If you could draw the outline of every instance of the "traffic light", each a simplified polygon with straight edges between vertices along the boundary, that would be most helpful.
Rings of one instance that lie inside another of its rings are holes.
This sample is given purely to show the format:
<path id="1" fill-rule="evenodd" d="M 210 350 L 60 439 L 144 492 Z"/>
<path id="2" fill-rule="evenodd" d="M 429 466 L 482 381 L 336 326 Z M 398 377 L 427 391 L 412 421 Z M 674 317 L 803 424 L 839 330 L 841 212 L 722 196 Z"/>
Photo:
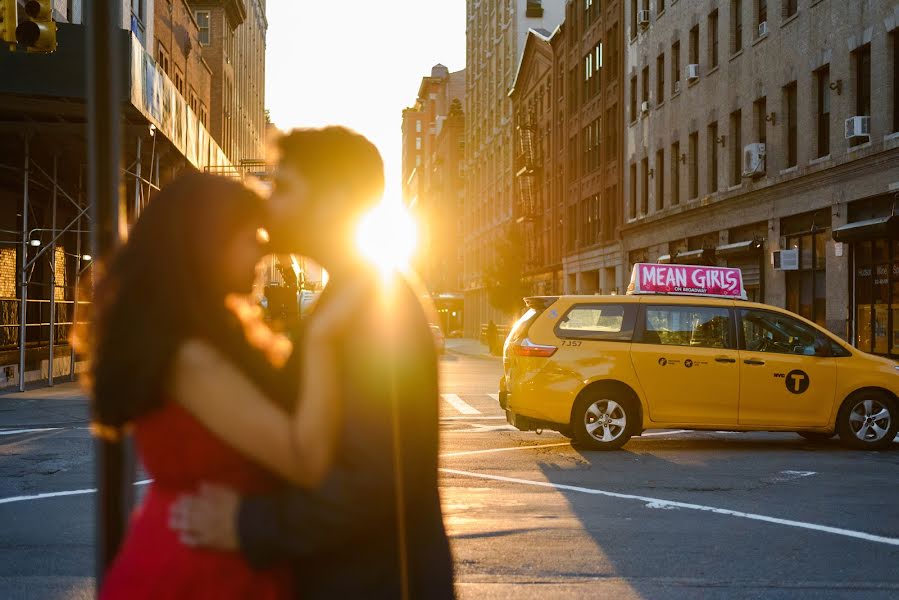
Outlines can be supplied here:
<path id="1" fill-rule="evenodd" d="M 24 7 L 27 18 L 16 29 L 16 40 L 30 52 L 49 53 L 55 51 L 57 45 L 56 38 L 56 25 L 52 18 L 52 0 L 27 0 Z"/>
<path id="2" fill-rule="evenodd" d="M 16 37 L 17 15 L 17 0 L 0 0 L 0 40 L 9 44 L 11 50 L 15 50 Z"/>

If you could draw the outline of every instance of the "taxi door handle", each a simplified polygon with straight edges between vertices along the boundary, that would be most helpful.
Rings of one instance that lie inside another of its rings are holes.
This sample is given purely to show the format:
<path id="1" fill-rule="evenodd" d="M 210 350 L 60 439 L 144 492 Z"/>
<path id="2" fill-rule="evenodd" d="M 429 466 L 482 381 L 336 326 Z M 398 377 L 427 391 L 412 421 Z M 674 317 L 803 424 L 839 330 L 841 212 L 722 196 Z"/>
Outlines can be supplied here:
<path id="1" fill-rule="evenodd" d="M 736 363 L 736 359 L 735 358 L 725 357 L 717 357 L 716 356 L 715 361 L 721 363 Z"/>
<path id="2" fill-rule="evenodd" d="M 765 363 L 764 361 L 756 359 L 746 359 L 745 361 L 744 359 L 744 364 L 751 365 L 764 365 Z"/>

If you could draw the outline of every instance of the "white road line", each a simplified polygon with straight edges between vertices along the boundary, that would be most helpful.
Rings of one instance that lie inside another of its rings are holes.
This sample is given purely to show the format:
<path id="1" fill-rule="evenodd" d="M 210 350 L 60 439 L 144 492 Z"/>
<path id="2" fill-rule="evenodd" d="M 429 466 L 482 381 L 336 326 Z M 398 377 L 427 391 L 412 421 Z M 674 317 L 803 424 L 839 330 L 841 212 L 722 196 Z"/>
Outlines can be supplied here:
<path id="1" fill-rule="evenodd" d="M 894 546 L 899 546 L 899 539 L 871 534 L 863 532 L 799 521 L 709 506 L 613 492 L 597 489 L 516 478 L 444 468 L 440 468 L 440 472 L 475 478 L 563 490 L 627 500 L 635 500 L 645 503 L 648 508 L 676 509 L 680 508 L 705 512 L 745 519 L 833 534 L 856 539 Z"/>
<path id="2" fill-rule="evenodd" d="M 32 429 L 26 429 L 4 430 L 0 430 L 0 436 L 5 435 L 14 435 L 28 433 L 32 433 L 50 431 L 54 431 L 62 428 L 34 428 Z"/>
<path id="3" fill-rule="evenodd" d="M 74 490 L 38 494 L 26 496 L 9 497 L 0 499 L 0 504 L 4 504 L 43 499 L 70 496 L 94 494 L 98 491 L 95 487 L 90 489 Z M 134 483 L 135 486 L 142 486 L 153 482 L 150 480 L 142 480 Z"/>
<path id="4" fill-rule="evenodd" d="M 560 443 L 556 443 L 540 445 L 534 445 L 502 448 L 498 448 L 483 450 L 465 451 L 445 453 L 440 455 L 441 458 L 446 458 L 460 456 L 464 456 L 512 451 L 519 450 L 537 449 L 544 448 L 564 446 L 570 446 L 571 442 L 562 442 Z"/>
<path id="5" fill-rule="evenodd" d="M 662 431 L 646 433 L 642 433 L 639 437 L 643 437 L 660 436 L 676 434 L 685 433 L 690 433 L 692 430 L 671 430 L 669 431 Z"/>
<path id="6" fill-rule="evenodd" d="M 495 401 L 499 402 L 499 394 L 497 393 L 489 393 L 491 394 L 486 394 Z"/>
<path id="7" fill-rule="evenodd" d="M 481 414 L 479 410 L 476 409 L 464 401 L 456 394 L 441 394 L 441 397 L 458 411 L 465 415 L 472 415 Z"/>

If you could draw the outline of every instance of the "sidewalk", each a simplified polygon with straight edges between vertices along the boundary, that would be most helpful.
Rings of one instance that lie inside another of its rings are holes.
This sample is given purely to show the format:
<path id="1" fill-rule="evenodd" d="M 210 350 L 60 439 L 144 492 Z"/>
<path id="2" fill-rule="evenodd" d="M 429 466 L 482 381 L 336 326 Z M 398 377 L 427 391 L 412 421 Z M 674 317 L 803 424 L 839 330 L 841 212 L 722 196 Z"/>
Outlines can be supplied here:
<path id="1" fill-rule="evenodd" d="M 501 360 L 501 356 L 494 356 L 490 354 L 487 346 L 475 339 L 463 338 L 450 338 L 445 341 L 447 351 L 455 354 L 491 360 Z"/>
<path id="2" fill-rule="evenodd" d="M 10 430 L 33 428 L 87 426 L 90 419 L 89 403 L 86 393 L 77 382 L 65 382 L 54 386 L 32 387 L 24 392 L 7 389 L 0 391 L 0 436 Z"/>

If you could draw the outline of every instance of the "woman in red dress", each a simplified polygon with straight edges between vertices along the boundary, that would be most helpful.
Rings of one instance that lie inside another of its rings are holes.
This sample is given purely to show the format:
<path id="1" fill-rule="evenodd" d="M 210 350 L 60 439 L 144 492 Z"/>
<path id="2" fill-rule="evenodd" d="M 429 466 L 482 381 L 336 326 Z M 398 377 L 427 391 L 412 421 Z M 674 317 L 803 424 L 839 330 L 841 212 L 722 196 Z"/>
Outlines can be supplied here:
<path id="1" fill-rule="evenodd" d="M 96 293 L 95 324 L 86 341 L 93 360 L 89 380 L 94 400 L 94 418 L 99 435 L 116 435 L 132 430 L 143 464 L 153 480 L 142 504 L 134 513 L 128 535 L 101 586 L 101 599 L 232 598 L 278 599 L 292 597 L 292 584 L 286 570 L 253 571 L 238 553 L 206 550 L 185 546 L 168 526 L 169 506 L 179 495 L 193 492 L 201 482 L 226 485 L 247 494 L 264 492 L 286 480 L 295 485 L 313 487 L 325 476 L 332 459 L 339 407 L 333 390 L 337 384 L 331 337 L 354 308 L 359 293 L 351 292 L 312 318 L 303 337 L 302 366 L 290 376 L 280 370 L 290 351 L 289 342 L 270 333 L 247 303 L 236 299 L 236 294 L 249 295 L 255 280 L 255 266 L 263 254 L 265 212 L 261 198 L 234 181 L 196 173 L 179 178 L 155 196 L 131 232 L 130 238 L 109 264 Z"/>

